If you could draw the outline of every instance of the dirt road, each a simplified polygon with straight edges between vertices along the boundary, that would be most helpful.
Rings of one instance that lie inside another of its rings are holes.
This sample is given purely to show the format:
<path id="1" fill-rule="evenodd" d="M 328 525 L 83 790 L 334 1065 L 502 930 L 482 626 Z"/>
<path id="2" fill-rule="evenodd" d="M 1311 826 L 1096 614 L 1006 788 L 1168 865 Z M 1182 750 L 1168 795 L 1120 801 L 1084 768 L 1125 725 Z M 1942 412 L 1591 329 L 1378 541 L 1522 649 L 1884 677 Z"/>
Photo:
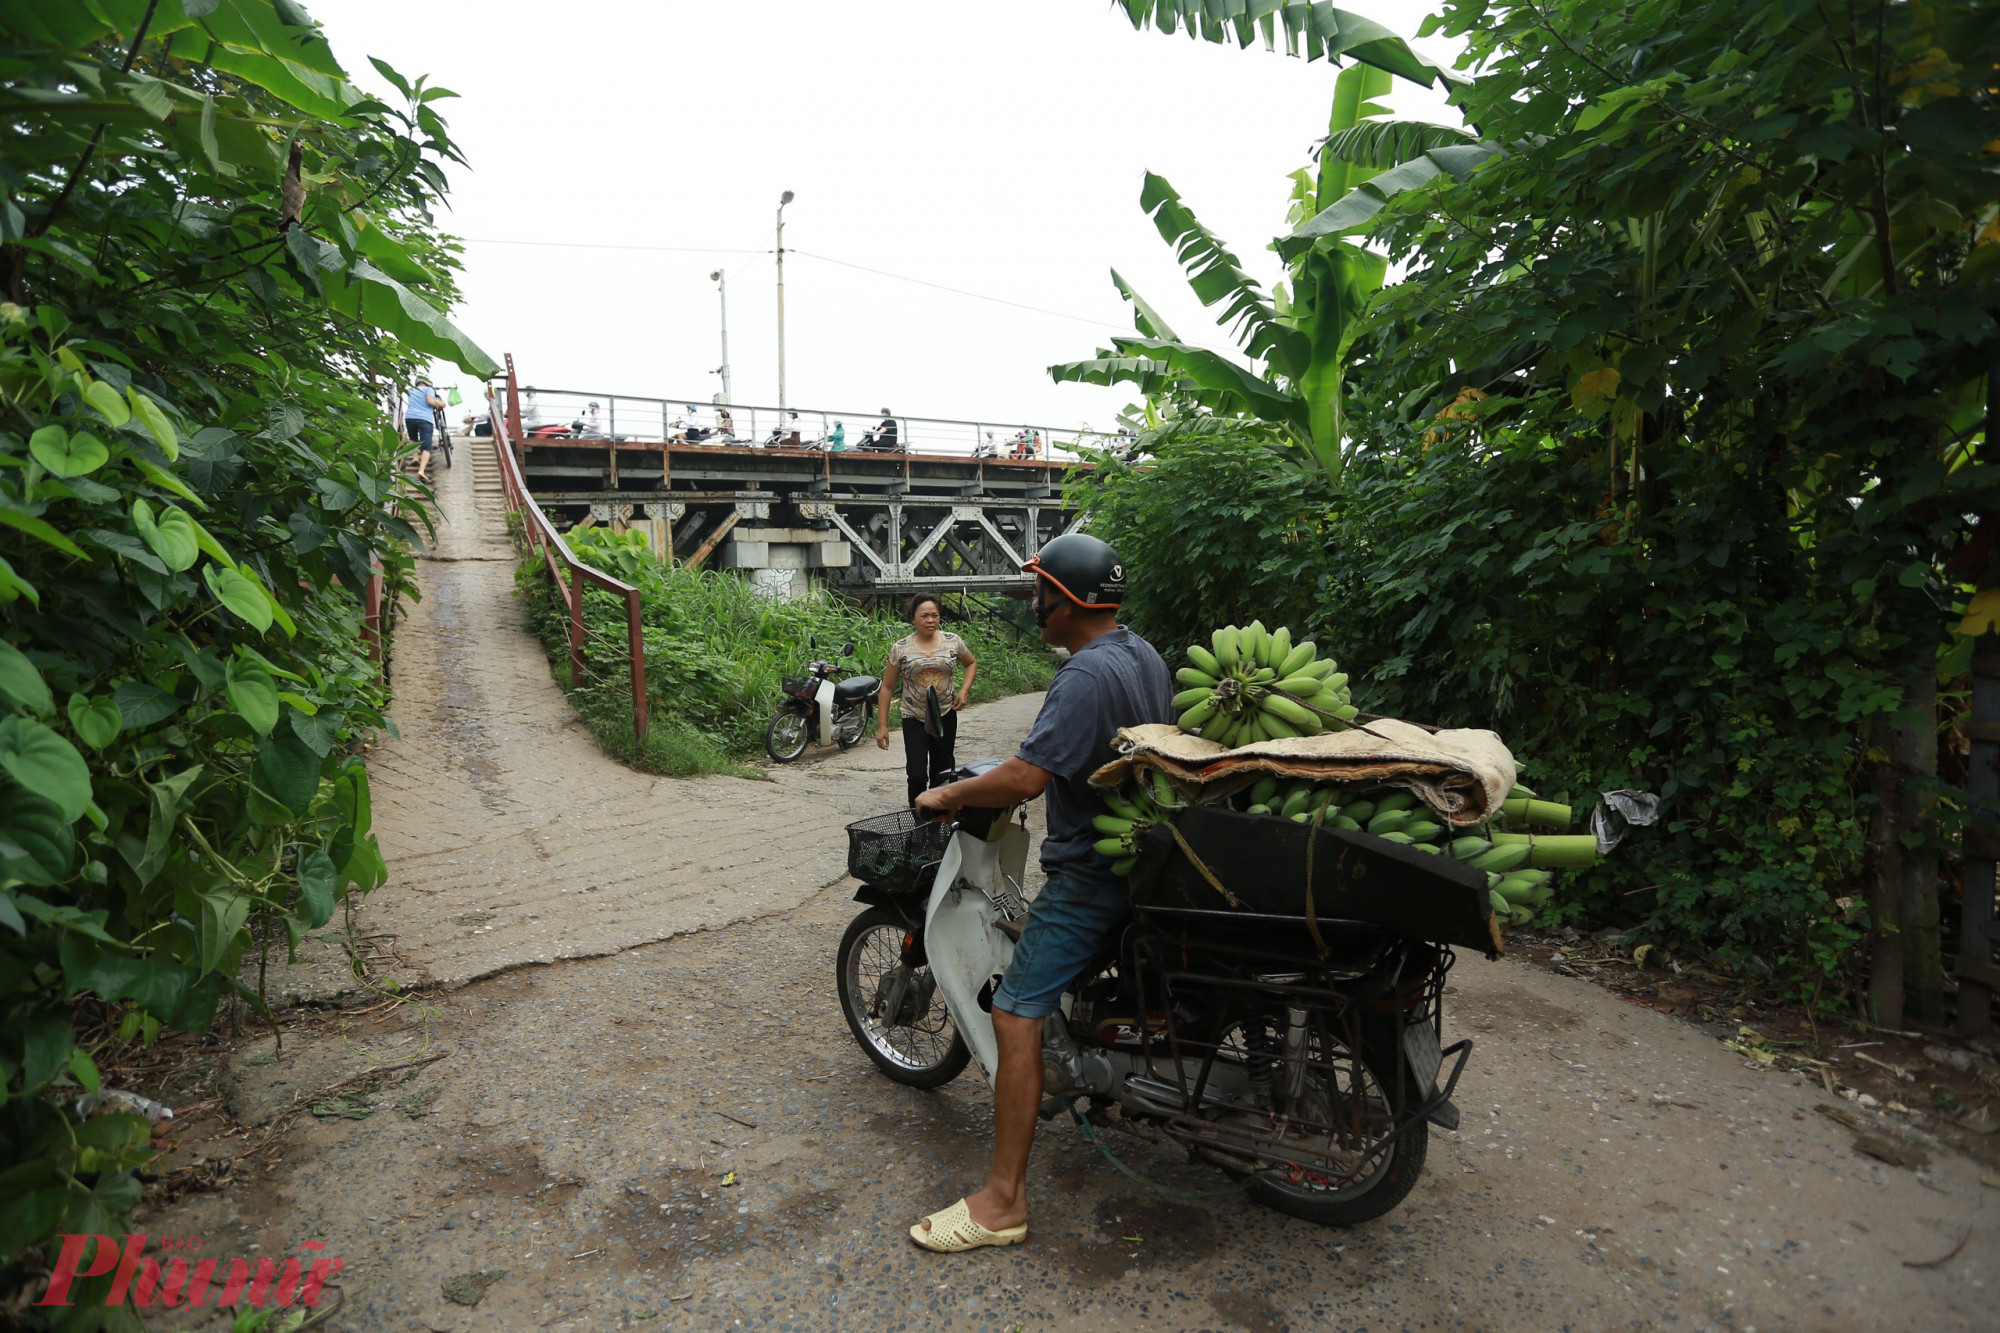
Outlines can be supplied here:
<path id="1" fill-rule="evenodd" d="M 1462 958 L 1447 993 L 1447 1032 L 1475 1037 L 1459 1132 L 1434 1131 L 1427 1175 L 1398 1213 L 1351 1231 L 1321 1230 L 1224 1198 L 1195 1203 L 1149 1194 L 1062 1124 L 1046 1130 L 1031 1169 L 1032 1241 L 1017 1249 L 946 1258 L 915 1251 L 903 1229 L 980 1182 L 988 1140 L 986 1089 L 975 1072 L 930 1095 L 888 1084 L 855 1048 L 834 1005 L 831 958 L 854 905 L 841 883 L 841 822 L 900 801 L 899 757 L 867 748 L 778 772 L 774 783 L 655 781 L 606 761 L 568 716 L 510 603 L 506 551 L 467 540 L 423 570 L 426 597 L 398 639 L 400 740 L 377 759 L 377 816 L 395 880 L 364 908 L 363 927 L 408 979 L 434 982 L 412 1002 L 290 1011 L 283 1057 L 263 1038 L 220 1056 L 215 1072 L 234 1133 L 215 1115 L 190 1120 L 177 1161 L 230 1157 L 265 1142 L 217 1191 L 189 1194 L 144 1220 L 155 1232 L 202 1236 L 205 1256 L 290 1255 L 311 1239 L 344 1259 L 342 1327 L 357 1329 L 1101 1329 L 1991 1329 L 2000 1196 L 1968 1161 L 1934 1148 L 1928 1170 L 1903 1170 L 1854 1153 L 1851 1133 L 1813 1110 L 1826 1096 L 1736 1056 L 1687 1024 L 1522 963 Z M 960 753 L 995 752 L 1024 729 L 1033 699 L 970 712 Z M 1217 1191 L 1222 1176 L 1117 1142 L 1132 1169 L 1177 1191 Z M 325 1001 L 344 988 L 336 967 L 296 971 L 280 989 Z M 460 472 L 445 481 L 449 512 L 471 533 L 482 517 Z"/>

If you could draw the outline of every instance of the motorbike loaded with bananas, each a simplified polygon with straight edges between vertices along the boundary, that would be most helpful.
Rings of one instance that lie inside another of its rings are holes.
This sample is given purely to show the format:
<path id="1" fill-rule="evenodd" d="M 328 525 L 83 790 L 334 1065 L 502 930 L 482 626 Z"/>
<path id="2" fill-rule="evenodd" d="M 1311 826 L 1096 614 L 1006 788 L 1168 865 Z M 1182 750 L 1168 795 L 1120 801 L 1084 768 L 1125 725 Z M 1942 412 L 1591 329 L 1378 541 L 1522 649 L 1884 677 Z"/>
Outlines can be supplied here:
<path id="1" fill-rule="evenodd" d="M 1133 918 L 1080 976 L 1044 1028 L 1044 1118 L 1067 1112 L 1100 1149 L 1116 1134 L 1177 1150 L 1222 1169 L 1259 1203 L 1318 1224 L 1350 1225 L 1386 1214 L 1410 1194 L 1424 1167 L 1430 1125 L 1458 1126 L 1452 1095 L 1472 1049 L 1469 1037 L 1445 1044 L 1441 996 L 1458 947 L 1497 956 L 1502 925 L 1549 901 L 1552 869 L 1593 863 L 1597 840 L 1525 831 L 1570 824 L 1569 809 L 1516 787 L 1513 758 L 1490 731 L 1442 731 L 1361 715 L 1336 664 L 1286 632 L 1228 626 L 1188 651 L 1174 702 L 1179 723 L 1121 730 L 1117 758 L 1091 777 L 1110 813 L 1097 817 L 1098 850 L 1128 882 Z M 990 1081 L 996 1066 L 991 1000 L 1033 904 L 1022 893 L 1029 837 L 1021 807 L 960 810 L 954 823 L 930 826 L 906 810 L 850 825 L 850 867 L 866 907 L 840 942 L 837 971 L 842 1008 L 857 1042 L 886 1076 L 914 1087 L 937 1088 L 976 1058 Z"/>

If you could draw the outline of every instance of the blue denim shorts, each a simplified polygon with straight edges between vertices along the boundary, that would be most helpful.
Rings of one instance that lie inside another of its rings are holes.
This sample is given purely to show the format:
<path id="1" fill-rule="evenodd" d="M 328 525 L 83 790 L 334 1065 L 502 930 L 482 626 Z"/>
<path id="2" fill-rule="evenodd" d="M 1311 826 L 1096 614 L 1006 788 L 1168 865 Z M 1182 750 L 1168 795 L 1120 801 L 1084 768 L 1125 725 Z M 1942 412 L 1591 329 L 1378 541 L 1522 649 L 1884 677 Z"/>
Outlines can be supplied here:
<path id="1" fill-rule="evenodd" d="M 413 442 L 417 443 L 420 451 L 432 451 L 434 447 L 434 437 L 435 425 L 434 421 L 417 418 L 406 418 L 405 422 L 406 432 Z"/>
<path id="2" fill-rule="evenodd" d="M 1042 1019 L 1056 1012 L 1062 995 L 1129 916 L 1128 886 L 1123 878 L 1112 873 L 1109 863 L 1095 858 L 1088 862 L 1064 863 L 1050 869 L 1046 885 L 1033 900 L 1025 929 L 993 999 L 994 1007 L 1023 1018 Z"/>

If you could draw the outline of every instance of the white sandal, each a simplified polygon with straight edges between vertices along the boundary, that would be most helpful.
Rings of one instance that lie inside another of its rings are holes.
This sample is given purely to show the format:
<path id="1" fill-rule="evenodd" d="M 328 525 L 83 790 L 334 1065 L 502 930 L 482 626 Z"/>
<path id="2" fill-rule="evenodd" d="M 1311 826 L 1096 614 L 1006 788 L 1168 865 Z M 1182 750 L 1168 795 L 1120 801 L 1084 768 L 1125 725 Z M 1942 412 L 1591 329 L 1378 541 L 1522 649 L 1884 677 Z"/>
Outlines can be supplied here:
<path id="1" fill-rule="evenodd" d="M 1018 1244 L 1027 1240 L 1027 1224 L 996 1231 L 987 1229 L 972 1219 L 967 1202 L 963 1198 L 948 1208 L 923 1220 L 931 1223 L 928 1230 L 920 1223 L 910 1228 L 910 1239 L 925 1249 L 940 1253 L 957 1253 L 988 1246 L 1005 1246 Z"/>

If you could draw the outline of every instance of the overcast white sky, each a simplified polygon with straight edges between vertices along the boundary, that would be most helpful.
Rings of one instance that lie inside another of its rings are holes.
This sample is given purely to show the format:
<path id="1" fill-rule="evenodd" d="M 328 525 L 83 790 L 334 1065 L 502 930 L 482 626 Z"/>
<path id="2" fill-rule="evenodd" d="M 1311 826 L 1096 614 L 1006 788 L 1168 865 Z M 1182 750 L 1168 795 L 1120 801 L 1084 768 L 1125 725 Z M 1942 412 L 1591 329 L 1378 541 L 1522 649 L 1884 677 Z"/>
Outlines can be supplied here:
<path id="1" fill-rule="evenodd" d="M 445 227 L 469 239 L 459 324 L 494 357 L 512 351 L 525 384 L 705 400 L 719 389 L 718 306 L 711 270 L 728 272 L 730 355 L 736 402 L 776 401 L 775 261 L 769 252 L 778 195 L 796 191 L 785 213 L 788 401 L 794 406 L 1107 428 L 1131 392 L 1051 383 L 1046 365 L 1087 355 L 1131 322 L 1107 275 L 1114 264 L 1190 341 L 1232 345 L 1193 298 L 1137 200 L 1143 172 L 1159 171 L 1267 284 L 1279 275 L 1266 243 L 1282 231 L 1289 181 L 1323 131 L 1336 68 L 1135 30 L 1103 0 L 860 0 L 762 0 L 754 4 L 688 0 L 444 3 L 440 0 L 312 0 L 311 7 L 357 82 L 382 92 L 367 55 L 462 94 L 439 105 L 473 169 L 457 171 Z M 1076 316 L 1037 314 L 834 265 L 809 253 Z M 1353 0 L 1356 10 L 1412 37 L 1429 6 Z M 1400 115 L 1456 121 L 1437 93 L 1400 83 L 1392 102 Z M 711 254 L 577 248 L 584 245 L 704 248 Z M 1417 42 L 1433 59 L 1450 60 L 1450 44 Z"/>

